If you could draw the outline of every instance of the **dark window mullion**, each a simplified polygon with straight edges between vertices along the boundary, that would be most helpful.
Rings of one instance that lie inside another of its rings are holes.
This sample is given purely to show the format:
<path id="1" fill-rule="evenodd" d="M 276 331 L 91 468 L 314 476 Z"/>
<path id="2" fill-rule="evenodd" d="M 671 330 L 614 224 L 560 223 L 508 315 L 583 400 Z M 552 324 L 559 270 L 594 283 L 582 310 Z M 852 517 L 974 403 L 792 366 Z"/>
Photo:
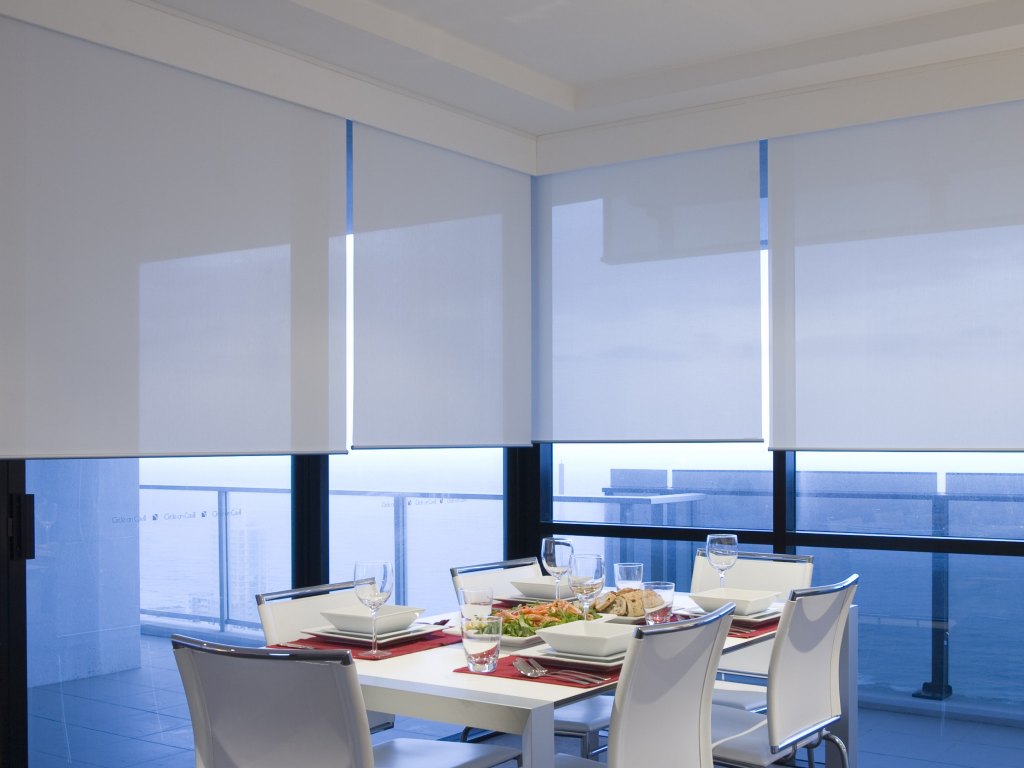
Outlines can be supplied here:
<path id="1" fill-rule="evenodd" d="M 291 498 L 292 520 L 292 588 L 298 588 L 329 583 L 329 531 L 328 456 L 323 454 L 308 455 L 296 455 L 292 457 L 292 479 Z"/>

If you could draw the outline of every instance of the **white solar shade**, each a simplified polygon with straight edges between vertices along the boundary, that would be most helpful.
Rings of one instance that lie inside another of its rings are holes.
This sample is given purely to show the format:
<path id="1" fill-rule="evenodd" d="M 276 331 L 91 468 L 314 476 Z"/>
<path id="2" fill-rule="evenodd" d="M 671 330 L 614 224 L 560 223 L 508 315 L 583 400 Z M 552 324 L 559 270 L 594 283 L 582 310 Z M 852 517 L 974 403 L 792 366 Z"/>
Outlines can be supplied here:
<path id="1" fill-rule="evenodd" d="M 354 372 L 353 444 L 358 447 L 439 447 L 524 445 L 530 442 L 530 340 L 531 332 L 530 177 L 358 124 L 354 128 Z"/>
<path id="2" fill-rule="evenodd" d="M 345 121 L 55 33 L 0 18 L 0 136 L 0 329 L 0 455 L 13 457 L 170 455 L 332 452 L 345 450 L 344 296 Z"/>
<path id="3" fill-rule="evenodd" d="M 1020 140 L 1024 104 L 1016 103 L 782 139 L 769 144 L 772 263 L 772 448 L 783 449 L 998 451 L 1024 449 L 1024 416 L 1019 403 L 1024 384 L 1024 219 L 1019 190 L 1024 173 L 1024 144 Z"/>
<path id="4" fill-rule="evenodd" d="M 535 354 L 536 380 L 534 438 L 540 441 L 734 441 L 761 439 L 761 365 L 758 147 L 751 144 L 542 177 L 536 184 L 535 219 L 538 266 L 535 285 L 540 319 Z"/>

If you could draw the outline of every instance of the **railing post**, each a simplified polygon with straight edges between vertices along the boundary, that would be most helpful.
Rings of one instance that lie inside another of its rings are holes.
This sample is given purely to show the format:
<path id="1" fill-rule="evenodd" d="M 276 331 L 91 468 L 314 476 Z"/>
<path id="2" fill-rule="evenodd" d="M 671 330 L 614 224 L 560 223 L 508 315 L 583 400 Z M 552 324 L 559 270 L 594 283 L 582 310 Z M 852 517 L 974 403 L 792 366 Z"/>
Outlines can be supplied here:
<path id="1" fill-rule="evenodd" d="M 408 546 L 407 511 L 408 497 L 403 495 L 394 495 L 393 499 L 394 533 L 395 603 L 399 605 L 406 605 L 408 590 L 408 570 L 407 566 Z"/>
<path id="2" fill-rule="evenodd" d="M 228 494 L 227 490 L 218 490 L 217 495 L 218 521 L 218 560 L 219 596 L 219 625 L 221 633 L 226 630 L 229 610 L 229 571 L 228 522 L 229 515 Z"/>
<path id="3" fill-rule="evenodd" d="M 917 698 L 939 700 L 949 698 L 953 692 L 949 681 L 949 555 L 945 553 L 932 553 L 932 568 L 931 665 L 931 680 L 924 682 L 920 690 L 911 695 Z M 937 537 L 948 537 L 949 517 L 949 503 L 944 494 L 936 494 L 933 500 L 933 535 Z"/>

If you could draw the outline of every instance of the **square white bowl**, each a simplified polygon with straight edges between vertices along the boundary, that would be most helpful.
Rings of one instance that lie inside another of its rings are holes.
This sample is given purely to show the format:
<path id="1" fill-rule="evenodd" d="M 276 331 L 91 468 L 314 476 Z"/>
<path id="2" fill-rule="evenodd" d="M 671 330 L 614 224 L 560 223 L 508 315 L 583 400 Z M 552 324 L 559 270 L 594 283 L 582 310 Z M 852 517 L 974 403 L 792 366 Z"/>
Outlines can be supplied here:
<path id="1" fill-rule="evenodd" d="M 600 657 L 624 653 L 635 630 L 633 626 L 600 621 L 576 621 L 561 625 L 535 630 L 537 634 L 557 652 Z"/>
<path id="2" fill-rule="evenodd" d="M 555 600 L 555 580 L 550 575 L 532 578 L 515 580 L 510 583 L 524 596 L 532 599 Z M 558 594 L 561 599 L 573 599 L 574 596 L 568 584 L 568 580 L 563 578 L 559 586 Z"/>
<path id="3" fill-rule="evenodd" d="M 705 611 L 712 612 L 730 601 L 736 604 L 735 614 L 740 615 L 749 615 L 758 613 L 767 609 L 778 596 L 779 592 L 724 587 L 689 594 L 692 600 Z"/>
<path id="4" fill-rule="evenodd" d="M 362 634 L 370 634 L 372 630 L 369 608 L 360 604 L 337 609 L 332 611 L 324 611 L 320 614 L 339 631 Z M 378 634 L 398 631 L 408 628 L 425 609 L 386 604 L 378 609 L 376 628 Z"/>

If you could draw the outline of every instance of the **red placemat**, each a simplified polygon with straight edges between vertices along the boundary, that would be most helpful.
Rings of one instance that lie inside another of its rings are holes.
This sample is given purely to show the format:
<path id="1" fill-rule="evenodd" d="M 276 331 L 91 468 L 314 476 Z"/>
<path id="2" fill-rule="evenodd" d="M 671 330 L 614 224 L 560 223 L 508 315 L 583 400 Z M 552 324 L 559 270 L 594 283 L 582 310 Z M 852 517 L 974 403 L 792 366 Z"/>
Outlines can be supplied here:
<path id="1" fill-rule="evenodd" d="M 441 633 L 442 627 L 438 627 L 438 631 L 417 639 L 388 645 L 381 649 L 390 651 L 391 655 L 384 658 L 391 658 L 461 642 L 461 637 Z M 357 659 L 360 652 L 368 650 L 370 646 L 329 641 L 318 638 L 303 637 L 293 642 L 269 647 L 285 648 L 294 647 L 317 650 L 350 650 Z M 363 659 L 369 661 L 374 661 L 377 659 Z"/>
<path id="2" fill-rule="evenodd" d="M 778 627 L 778 620 L 777 620 L 754 627 L 732 626 L 727 636 L 735 638 L 752 638 L 776 632 Z"/>
<path id="3" fill-rule="evenodd" d="M 604 683 L 588 684 L 576 683 L 550 676 L 531 678 L 522 675 L 513 665 L 514 656 L 499 657 L 497 668 L 492 673 L 471 673 L 466 666 L 455 669 L 454 672 L 474 674 L 486 674 L 490 676 L 562 685 L 579 688 L 590 688 L 618 681 L 620 669 L 611 670 L 581 669 L 579 671 L 606 676 L 610 679 Z"/>

